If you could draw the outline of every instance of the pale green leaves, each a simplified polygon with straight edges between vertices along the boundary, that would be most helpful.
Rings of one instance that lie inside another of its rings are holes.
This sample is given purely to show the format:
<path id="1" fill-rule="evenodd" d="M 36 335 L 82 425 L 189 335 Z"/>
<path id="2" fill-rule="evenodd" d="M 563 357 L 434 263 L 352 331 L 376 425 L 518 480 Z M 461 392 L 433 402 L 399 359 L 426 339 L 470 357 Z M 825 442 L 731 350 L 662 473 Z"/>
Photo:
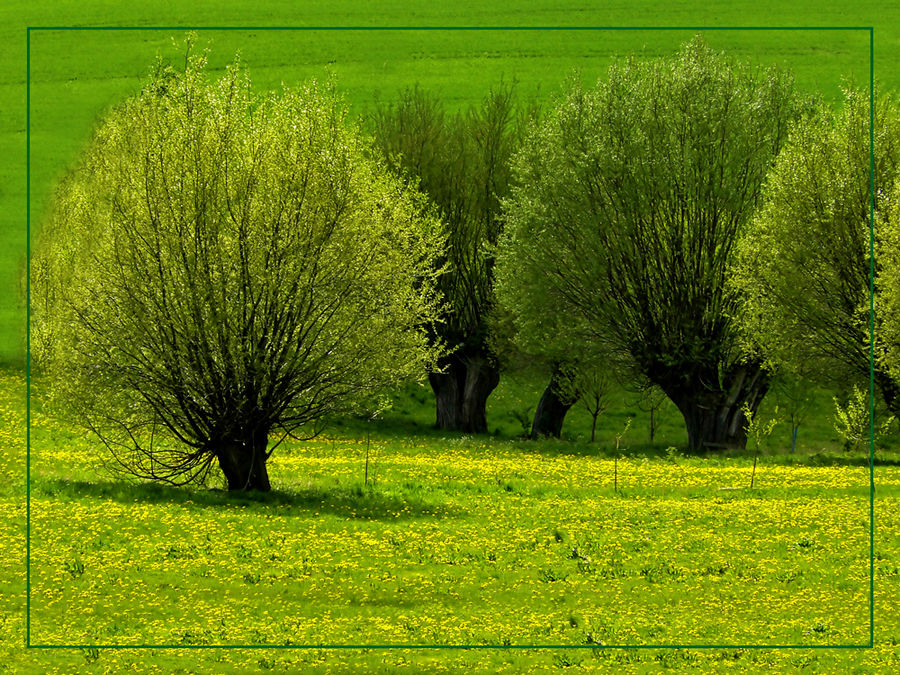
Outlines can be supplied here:
<path id="1" fill-rule="evenodd" d="M 743 337 L 747 350 L 766 359 L 771 365 L 796 371 L 801 368 L 823 377 L 865 376 L 869 370 L 870 226 L 869 149 L 869 100 L 865 92 L 847 92 L 847 99 L 839 112 L 820 110 L 806 116 L 794 128 L 768 177 L 760 211 L 741 241 L 733 282 L 746 299 L 742 309 Z M 875 111 L 875 194 L 876 226 L 887 222 L 883 192 L 895 183 L 900 155 L 900 116 L 892 100 L 879 94 Z M 877 255 L 876 277 L 891 269 L 889 250 Z M 876 311 L 877 359 L 882 351 L 880 333 L 885 317 Z"/>
<path id="2" fill-rule="evenodd" d="M 247 73 L 236 64 L 221 78 L 210 83 L 201 58 L 191 57 L 184 73 L 161 67 L 140 94 L 106 115 L 79 164 L 62 185 L 33 260 L 35 360 L 53 376 L 59 398 L 91 425 L 118 439 L 143 425 L 158 424 L 179 440 L 198 447 L 233 423 L 288 431 L 354 405 L 385 386 L 408 379 L 421 379 L 439 355 L 441 346 L 429 343 L 423 327 L 439 314 L 436 280 L 444 241 L 440 225 L 419 193 L 403 185 L 373 158 L 369 143 L 347 119 L 346 109 L 332 90 L 314 83 L 268 96 L 253 95 Z"/>
<path id="3" fill-rule="evenodd" d="M 869 438 L 873 429 L 876 440 L 888 433 L 890 425 L 894 422 L 894 417 L 890 416 L 880 424 L 873 426 L 870 411 L 869 398 L 867 393 L 855 384 L 844 406 L 836 396 L 833 399 L 835 409 L 833 427 L 842 440 L 846 451 L 856 452 Z"/>
<path id="4" fill-rule="evenodd" d="M 739 232 L 752 215 L 763 179 L 796 109 L 790 76 L 777 71 L 755 70 L 716 54 L 699 38 L 668 59 L 629 61 L 611 67 L 608 78 L 589 90 L 575 83 L 544 124 L 535 130 L 514 162 L 517 183 L 506 205 L 506 229 L 500 243 L 497 292 L 521 326 L 522 333 L 548 345 L 546 332 L 572 339 L 556 326 L 576 326 L 576 334 L 606 351 L 632 353 L 632 361 L 667 363 L 675 357 L 686 362 L 732 363 L 740 359 L 733 322 L 737 294 L 724 283 Z"/>

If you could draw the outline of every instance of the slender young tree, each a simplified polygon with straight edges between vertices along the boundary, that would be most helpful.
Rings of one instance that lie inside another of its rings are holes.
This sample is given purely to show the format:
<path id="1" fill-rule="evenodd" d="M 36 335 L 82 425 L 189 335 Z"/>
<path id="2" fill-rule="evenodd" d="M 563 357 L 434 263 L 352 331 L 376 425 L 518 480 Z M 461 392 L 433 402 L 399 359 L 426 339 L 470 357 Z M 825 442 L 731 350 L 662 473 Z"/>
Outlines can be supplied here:
<path id="1" fill-rule="evenodd" d="M 799 430 L 802 423 L 807 419 L 812 407 L 813 399 L 813 392 L 809 380 L 791 373 L 782 372 L 775 375 L 773 379 L 772 388 L 777 404 L 785 413 L 785 421 L 790 422 L 791 434 L 791 454 L 796 451 Z"/>
<path id="2" fill-rule="evenodd" d="M 660 421 L 659 414 L 663 404 L 666 400 L 666 396 L 658 386 L 648 382 L 644 382 L 639 386 L 637 403 L 638 407 L 649 414 L 648 425 L 649 442 L 653 443 Z"/>
<path id="3" fill-rule="evenodd" d="M 453 115 L 447 114 L 440 100 L 417 87 L 405 90 L 395 104 L 379 106 L 371 117 L 377 142 L 397 173 L 419 186 L 439 208 L 448 244 L 439 286 L 447 311 L 443 317 L 429 326 L 435 340 L 448 346 L 449 353 L 438 362 L 439 368 L 428 375 L 436 400 L 436 425 L 439 429 L 487 432 L 486 401 L 499 382 L 500 370 L 496 355 L 488 342 L 488 320 L 493 304 L 493 249 L 500 231 L 500 199 L 508 193 L 509 159 L 516 146 L 519 128 L 512 87 L 500 86 L 492 90 L 479 107 Z"/>
<path id="4" fill-rule="evenodd" d="M 34 357 L 51 381 L 57 408 L 94 431 L 127 472 L 179 485 L 204 478 L 217 464 L 232 490 L 270 490 L 266 460 L 284 437 L 313 435 L 323 417 L 353 408 L 382 387 L 421 375 L 440 356 L 422 328 L 438 316 L 435 271 L 443 240 L 437 220 L 428 216 L 424 198 L 395 179 L 385 166 L 371 159 L 371 149 L 358 131 L 348 125 L 346 109 L 331 91 L 312 85 L 269 96 L 254 96 L 245 70 L 234 64 L 220 81 L 209 82 L 202 57 L 191 55 L 183 72 L 159 66 L 141 92 L 106 115 L 74 171 L 59 188 L 52 217 L 44 227 L 32 263 Z"/>
<path id="5" fill-rule="evenodd" d="M 577 384 L 580 394 L 580 400 L 583 406 L 591 416 L 592 420 L 590 443 L 595 442 L 598 417 L 605 412 L 609 405 L 610 381 L 606 375 L 601 369 L 594 367 L 583 367 L 579 374 Z"/>
<path id="6" fill-rule="evenodd" d="M 699 36 L 670 58 L 647 61 L 630 60 L 610 67 L 608 78 L 589 91 L 575 83 L 545 123 L 535 130 L 514 162 L 516 185 L 508 202 L 498 270 L 498 291 L 514 316 L 559 311 L 580 315 L 597 350 L 623 358 L 636 374 L 660 387 L 683 413 L 691 449 L 745 446 L 743 403 L 755 410 L 767 387 L 767 374 L 760 359 L 745 359 L 738 340 L 738 293 L 726 284 L 736 241 L 754 210 L 765 174 L 783 141 L 797 109 L 791 76 L 778 71 L 754 68 L 717 55 Z"/>

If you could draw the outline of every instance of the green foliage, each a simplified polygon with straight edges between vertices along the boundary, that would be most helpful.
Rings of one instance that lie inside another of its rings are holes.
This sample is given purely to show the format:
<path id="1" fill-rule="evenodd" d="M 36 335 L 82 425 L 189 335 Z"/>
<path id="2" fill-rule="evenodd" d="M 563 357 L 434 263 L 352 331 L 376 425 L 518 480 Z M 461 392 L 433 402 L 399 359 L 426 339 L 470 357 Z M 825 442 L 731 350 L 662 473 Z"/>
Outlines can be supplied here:
<path id="1" fill-rule="evenodd" d="M 648 382 L 639 388 L 639 397 L 637 403 L 638 407 L 649 414 L 648 424 L 649 440 L 653 443 L 659 424 L 659 414 L 663 406 L 667 400 L 665 393 L 659 387 Z"/>
<path id="2" fill-rule="evenodd" d="M 609 408 L 610 401 L 611 379 L 603 368 L 603 364 L 579 364 L 579 367 L 575 368 L 569 378 L 568 385 L 581 403 L 583 408 L 591 415 L 592 422 L 590 443 L 595 442 L 597 419 Z"/>
<path id="3" fill-rule="evenodd" d="M 669 446 L 665 451 L 664 458 L 665 456 L 665 460 L 673 464 L 677 464 L 684 459 L 684 455 L 674 446 Z"/>
<path id="4" fill-rule="evenodd" d="M 868 440 L 873 429 L 868 394 L 858 386 L 854 384 L 852 392 L 847 398 L 846 404 L 842 406 L 838 397 L 834 396 L 834 428 L 843 442 L 844 450 L 856 453 L 862 445 Z M 895 418 L 891 416 L 879 425 L 874 426 L 875 441 L 888 433 L 889 429 Z"/>
<path id="5" fill-rule="evenodd" d="M 745 429 L 749 438 L 754 441 L 754 449 L 758 450 L 769 437 L 779 421 L 777 416 L 778 410 L 776 405 L 773 417 L 764 423 L 761 417 L 753 412 L 748 405 L 744 404 L 743 410 L 746 420 Z"/>
<path id="6" fill-rule="evenodd" d="M 762 422 L 760 416 L 745 403 L 742 407 L 743 414 L 746 421 L 745 426 L 745 431 L 748 437 L 754 441 L 754 457 L 751 475 L 750 488 L 754 488 L 755 474 L 759 452 L 763 443 L 768 439 L 779 420 L 777 419 L 778 407 L 776 406 L 774 412 L 774 416 L 767 422 Z"/>
<path id="7" fill-rule="evenodd" d="M 346 109 L 331 90 L 314 84 L 276 94 L 254 96 L 247 73 L 237 63 L 218 81 L 208 83 L 202 58 L 191 54 L 183 73 L 160 65 L 140 93 L 106 114 L 77 167 L 60 186 L 51 219 L 45 224 L 32 266 L 34 358 L 51 378 L 58 408 L 95 431 L 128 469 L 140 475 L 180 482 L 204 476 L 224 441 L 265 443 L 268 433 L 297 434 L 327 415 L 369 404 L 373 391 L 411 378 L 419 380 L 438 355 L 421 326 L 437 317 L 435 264 L 443 239 L 420 194 L 400 184 L 372 155 L 366 140 L 346 121 Z"/>
<path id="8" fill-rule="evenodd" d="M 653 61 L 629 60 L 610 69 L 608 80 L 587 91 L 576 82 L 545 125 L 534 132 L 515 162 L 518 183 L 507 209 L 508 230 L 500 247 L 503 255 L 498 271 L 498 291 L 523 326 L 558 308 L 581 318 L 597 339 L 634 352 L 635 362 L 733 358 L 729 315 L 734 299 L 721 282 L 739 226 L 747 219 L 768 166 L 784 135 L 792 109 L 791 78 L 776 72 L 757 72 L 715 54 L 702 40 L 695 40 L 672 59 Z"/>
<path id="9" fill-rule="evenodd" d="M 784 409 L 792 426 L 796 428 L 806 420 L 813 408 L 813 393 L 810 383 L 804 379 L 787 373 L 783 373 L 774 377 L 771 386 L 771 390 L 780 407 Z"/>
<path id="10" fill-rule="evenodd" d="M 534 411 L 532 406 L 526 406 L 524 407 L 516 408 L 510 411 L 510 414 L 519 425 L 521 428 L 521 433 L 523 437 L 527 437 L 529 433 L 533 420 L 533 415 Z"/>
<path id="11" fill-rule="evenodd" d="M 835 430 L 843 441 L 845 450 L 856 452 L 861 444 L 868 436 L 870 426 L 869 421 L 869 409 L 867 397 L 859 387 L 854 385 L 853 391 L 845 406 L 841 406 L 838 396 L 834 397 L 835 412 L 834 423 Z"/>
<path id="12" fill-rule="evenodd" d="M 447 114 L 442 99 L 416 86 L 403 91 L 395 103 L 379 105 L 370 117 L 377 144 L 395 171 L 427 194 L 438 208 L 447 238 L 446 260 L 438 283 L 446 305 L 446 314 L 431 329 L 451 346 L 484 347 L 486 333 L 486 318 L 493 303 L 493 248 L 501 230 L 500 199 L 508 193 L 510 176 L 510 158 L 517 145 L 520 128 L 512 87 L 502 84 L 491 90 L 479 105 L 455 114 Z"/>
<path id="13" fill-rule="evenodd" d="M 807 380 L 792 373 L 783 372 L 774 376 L 770 389 L 778 406 L 785 410 L 789 422 L 791 426 L 791 452 L 795 451 L 800 425 L 807 420 L 813 408 L 814 397 L 811 385 Z"/>
<path id="14" fill-rule="evenodd" d="M 627 433 L 631 425 L 633 418 L 629 416 L 627 419 L 625 424 L 621 431 L 615 435 L 615 448 L 617 456 L 620 449 L 620 445 L 622 441 Z"/>
<path id="15" fill-rule="evenodd" d="M 577 66 L 589 79 L 601 74 L 615 55 L 634 51 L 637 39 L 648 55 L 670 52 L 685 36 L 677 31 L 431 31 L 425 41 L 417 31 L 306 31 L 301 39 L 296 31 L 201 31 L 201 39 L 215 46 L 210 69 L 219 70 L 236 50 L 253 69 L 255 86 L 262 91 L 335 71 L 352 110 L 361 110 L 379 92 L 395 91 L 415 80 L 440 93 L 455 108 L 477 103 L 492 83 L 515 72 L 519 92 L 544 98 L 557 90 L 561 76 Z M 180 40 L 183 30 L 145 32 L 139 40 L 129 30 L 34 31 L 32 35 L 30 169 L 32 235 L 38 229 L 57 178 L 76 160 L 99 113 L 132 92 L 142 70 L 158 53 L 173 54 L 172 35 Z M 25 229 L 21 225 L 25 183 L 25 80 L 21 78 L 2 89 L 2 109 L 8 112 L 0 124 L 0 144 L 9 160 L 0 169 L 4 188 L 0 193 L 0 363 L 24 363 L 24 281 L 17 283 L 25 274 Z M 709 35 L 718 49 L 749 51 L 769 63 L 791 63 L 800 86 L 821 91 L 828 100 L 839 96 L 841 78 L 854 77 L 859 83 L 868 78 L 868 34 L 864 31 L 831 31 L 827 36 L 815 31 L 718 31 Z M 54 4 L 9 0 L 0 42 L 9 46 L 0 56 L 3 72 L 18 72 L 26 61 L 25 42 L 17 37 L 27 26 L 94 25 L 105 9 L 92 0 L 64 9 Z M 350 25 L 403 25 L 411 20 L 408 3 L 341 3 L 305 7 L 303 20 L 310 25 L 330 25 L 338 14 Z M 459 17 L 476 16 L 485 25 L 503 26 L 520 24 L 521 10 L 511 5 L 486 6 L 469 0 L 461 4 L 419 6 L 415 20 L 422 25 L 453 25 Z M 587 9 L 571 1 L 547 7 L 549 23 L 586 22 L 598 25 L 633 25 L 633 8 L 628 5 Z M 184 25 L 241 25 L 247 9 L 228 1 L 209 7 L 198 3 L 185 7 Z M 164 25 L 169 19 L 164 5 L 122 7 L 114 16 L 104 16 L 109 26 Z M 876 51 L 876 69 L 890 89 L 900 77 L 891 66 L 897 59 L 894 44 L 881 40 Z M 882 34 L 890 34 L 897 22 L 890 12 L 857 7 L 860 25 L 875 25 Z M 783 26 L 807 23 L 802 9 L 772 4 L 757 10 L 769 21 L 780 15 Z M 655 0 L 649 12 L 663 24 L 684 19 L 680 9 Z M 746 7 L 724 7 L 718 16 L 723 24 L 737 25 L 746 19 Z M 832 6 L 816 8 L 819 20 L 839 24 L 844 10 Z"/>
<path id="16" fill-rule="evenodd" d="M 893 188 L 886 194 L 881 194 L 881 207 L 876 215 L 876 260 L 878 264 L 878 272 L 875 302 L 878 320 L 877 333 L 882 360 L 880 365 L 887 370 L 892 381 L 900 381 L 900 176 L 896 176 Z"/>
<path id="17" fill-rule="evenodd" d="M 698 37 L 670 58 L 650 61 L 627 60 L 610 68 L 608 79 L 587 90 L 575 82 L 544 123 L 534 130 L 514 162 L 517 183 L 506 205 L 507 227 L 500 242 L 496 294 L 530 349 L 543 344 L 573 352 L 601 353 L 608 362 L 624 364 L 671 395 L 708 390 L 716 395 L 731 387 L 729 379 L 743 361 L 733 317 L 737 309 L 737 294 L 724 283 L 738 234 L 751 215 L 765 175 L 797 109 L 790 76 L 782 72 L 759 70 L 724 58 Z"/>
<path id="18" fill-rule="evenodd" d="M 869 376 L 870 284 L 870 116 L 868 91 L 848 90 L 843 107 L 836 111 L 822 107 L 806 114 L 794 127 L 767 180 L 762 206 L 740 241 L 733 283 L 746 297 L 741 316 L 745 349 L 773 366 L 796 373 L 803 369 L 821 382 L 840 382 Z M 877 285 L 886 289 L 893 284 L 881 274 L 892 274 L 893 235 L 889 231 L 889 191 L 897 179 L 900 166 L 900 110 L 889 95 L 877 92 L 874 121 L 875 185 L 874 205 L 880 246 L 875 268 Z M 889 406 L 897 405 L 896 382 L 885 366 L 885 337 L 896 322 L 893 313 L 885 314 L 880 300 L 875 312 L 876 381 Z"/>
<path id="19" fill-rule="evenodd" d="M 633 418 L 628 416 L 624 427 L 620 432 L 616 434 L 614 439 L 615 443 L 614 462 L 614 492 L 618 492 L 618 465 L 620 453 L 620 445 L 631 425 Z M 592 432 L 592 439 L 593 437 L 593 430 Z"/>

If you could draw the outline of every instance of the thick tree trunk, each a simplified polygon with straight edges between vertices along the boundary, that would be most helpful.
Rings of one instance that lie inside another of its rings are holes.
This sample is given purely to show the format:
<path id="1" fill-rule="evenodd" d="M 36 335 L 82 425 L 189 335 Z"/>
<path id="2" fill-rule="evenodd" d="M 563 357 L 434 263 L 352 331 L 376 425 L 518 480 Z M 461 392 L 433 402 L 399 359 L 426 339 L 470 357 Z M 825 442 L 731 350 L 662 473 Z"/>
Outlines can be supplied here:
<path id="1" fill-rule="evenodd" d="M 466 372 L 465 381 L 461 403 L 461 422 L 462 430 L 467 433 L 487 433 L 488 429 L 486 417 L 486 404 L 490 395 L 499 383 L 500 375 L 498 367 L 486 358 L 480 356 L 465 359 Z"/>
<path id="2" fill-rule="evenodd" d="M 267 493 L 271 488 L 266 467 L 267 457 L 268 433 L 260 431 L 250 434 L 246 439 L 224 439 L 216 444 L 216 455 L 221 469 L 226 478 L 229 491 L 240 491 L 255 490 Z"/>
<path id="3" fill-rule="evenodd" d="M 551 378 L 539 401 L 535 414 L 530 435 L 531 440 L 551 436 L 556 438 L 560 437 L 565 417 L 567 413 L 577 399 L 571 399 L 560 394 L 559 377 L 559 371 L 555 368 L 551 374 Z"/>
<path id="4" fill-rule="evenodd" d="M 747 439 L 745 430 L 746 420 L 741 408 L 746 403 L 754 415 L 767 390 L 769 383 L 768 373 L 759 367 L 751 365 L 743 365 L 733 369 L 726 383 L 727 389 L 717 390 L 689 390 L 682 387 L 674 389 L 670 386 L 663 386 L 664 390 L 683 415 L 688 433 L 688 442 L 691 450 L 734 448 L 745 448 Z"/>
<path id="5" fill-rule="evenodd" d="M 436 427 L 443 430 L 460 431 L 467 433 L 486 433 L 488 429 L 486 418 L 486 401 L 499 382 L 500 375 L 498 367 L 483 354 L 462 355 L 455 353 L 445 359 L 443 373 L 429 373 L 429 381 L 435 394 L 436 404 Z"/>
<path id="6" fill-rule="evenodd" d="M 445 364 L 443 373 L 429 373 L 428 378 L 435 396 L 436 408 L 436 428 L 443 430 L 460 430 L 462 413 L 461 394 L 464 388 L 465 371 L 460 362 L 454 359 Z"/>

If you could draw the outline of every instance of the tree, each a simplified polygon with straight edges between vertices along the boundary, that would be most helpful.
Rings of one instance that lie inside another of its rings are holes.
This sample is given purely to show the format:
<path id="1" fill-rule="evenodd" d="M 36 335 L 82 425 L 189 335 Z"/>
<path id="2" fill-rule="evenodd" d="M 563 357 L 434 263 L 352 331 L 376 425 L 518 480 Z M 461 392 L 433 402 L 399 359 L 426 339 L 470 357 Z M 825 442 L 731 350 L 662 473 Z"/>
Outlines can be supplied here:
<path id="1" fill-rule="evenodd" d="M 610 383 L 609 379 L 600 368 L 588 367 L 580 371 L 577 381 L 578 389 L 581 395 L 580 399 L 584 407 L 591 416 L 592 420 L 590 442 L 594 444 L 598 417 L 609 408 Z"/>
<path id="2" fill-rule="evenodd" d="M 745 430 L 748 436 L 754 440 L 754 458 L 751 475 L 750 488 L 754 488 L 755 474 L 757 466 L 759 452 L 763 442 L 767 440 L 776 425 L 779 421 L 777 417 L 778 409 L 776 405 L 773 418 L 764 424 L 760 419 L 756 411 L 751 411 L 749 407 L 745 404 L 743 410 L 746 421 Z"/>
<path id="3" fill-rule="evenodd" d="M 870 439 L 876 441 L 889 432 L 891 426 L 895 418 L 890 416 L 880 424 L 876 424 L 873 416 L 870 410 L 868 393 L 854 383 L 852 392 L 848 392 L 846 405 L 842 406 L 837 396 L 833 397 L 835 409 L 833 424 L 835 430 L 843 441 L 843 450 L 852 452 L 855 456 L 861 445 Z"/>
<path id="4" fill-rule="evenodd" d="M 849 90 L 843 105 L 838 111 L 823 108 L 806 114 L 792 131 L 767 180 L 761 209 L 740 243 L 732 285 L 746 296 L 742 319 L 746 349 L 755 357 L 791 373 L 805 369 L 809 376 L 826 385 L 845 384 L 852 380 L 868 380 L 870 368 L 870 199 L 874 199 L 877 232 L 884 254 L 875 258 L 875 283 L 881 288 L 883 274 L 891 272 L 887 198 L 898 177 L 900 155 L 900 112 L 888 96 L 878 95 L 874 113 L 875 195 L 870 191 L 870 133 L 869 96 L 863 92 Z M 879 300 L 875 315 L 875 382 L 890 410 L 900 413 L 900 388 L 886 361 L 887 351 L 884 336 L 889 329 Z"/>
<path id="5" fill-rule="evenodd" d="M 139 94 L 106 115 L 75 170 L 62 184 L 32 263 L 34 356 L 51 381 L 60 408 L 95 432 L 124 469 L 137 476 L 179 484 L 204 480 L 217 462 L 231 490 L 270 490 L 266 463 L 279 441 L 269 448 L 269 439 L 313 436 L 324 417 L 353 409 L 383 387 L 418 376 L 440 356 L 422 328 L 438 314 L 434 269 L 443 244 L 438 222 L 427 214 L 424 198 L 397 181 L 383 165 L 371 159 L 371 148 L 357 130 L 348 126 L 345 108 L 331 91 L 312 84 L 277 95 L 255 96 L 245 71 L 236 63 L 220 81 L 208 82 L 203 58 L 190 53 L 183 73 L 160 65 Z"/>
<path id="6" fill-rule="evenodd" d="M 752 214 L 765 173 L 782 142 L 797 107 L 791 76 L 778 71 L 754 69 L 715 54 L 699 36 L 672 58 L 641 62 L 633 59 L 610 67 L 608 79 L 589 91 L 575 83 L 544 124 L 535 130 L 514 161 L 515 186 L 508 204 L 498 264 L 498 292 L 515 315 L 560 312 L 581 317 L 592 348 L 626 364 L 637 376 L 659 386 L 683 413 L 691 449 L 745 445 L 743 403 L 754 410 L 767 389 L 767 374 L 759 360 L 743 358 L 736 333 L 737 292 L 725 284 L 737 237 Z"/>
<path id="7" fill-rule="evenodd" d="M 806 418 L 812 406 L 813 400 L 812 391 L 808 380 L 795 374 L 782 372 L 775 375 L 772 382 L 772 389 L 779 407 L 784 410 L 791 427 L 791 454 L 796 451 L 799 428 Z"/>
<path id="8" fill-rule="evenodd" d="M 649 413 L 648 428 L 650 444 L 654 442 L 655 435 L 660 423 L 659 414 L 661 408 L 666 399 L 665 393 L 657 386 L 648 382 L 642 382 L 638 389 L 638 393 L 637 406 L 642 410 Z"/>
<path id="9" fill-rule="evenodd" d="M 538 402 L 532 423 L 529 438 L 533 440 L 550 436 L 560 439 L 564 420 L 569 410 L 581 398 L 581 394 L 574 385 L 571 378 L 572 364 L 557 361 L 551 365 L 550 379 Z"/>
<path id="10" fill-rule="evenodd" d="M 448 312 L 429 326 L 435 341 L 446 344 L 450 351 L 428 375 L 436 400 L 436 425 L 439 429 L 487 432 L 486 401 L 500 379 L 499 363 L 487 340 L 488 319 L 493 303 L 493 248 L 500 231 L 500 198 L 508 193 L 509 159 L 517 143 L 517 125 L 512 87 L 502 86 L 492 90 L 479 107 L 448 116 L 440 100 L 417 87 L 405 90 L 395 104 L 379 106 L 371 117 L 377 142 L 396 172 L 425 192 L 438 207 L 449 243 L 438 286 Z"/>

